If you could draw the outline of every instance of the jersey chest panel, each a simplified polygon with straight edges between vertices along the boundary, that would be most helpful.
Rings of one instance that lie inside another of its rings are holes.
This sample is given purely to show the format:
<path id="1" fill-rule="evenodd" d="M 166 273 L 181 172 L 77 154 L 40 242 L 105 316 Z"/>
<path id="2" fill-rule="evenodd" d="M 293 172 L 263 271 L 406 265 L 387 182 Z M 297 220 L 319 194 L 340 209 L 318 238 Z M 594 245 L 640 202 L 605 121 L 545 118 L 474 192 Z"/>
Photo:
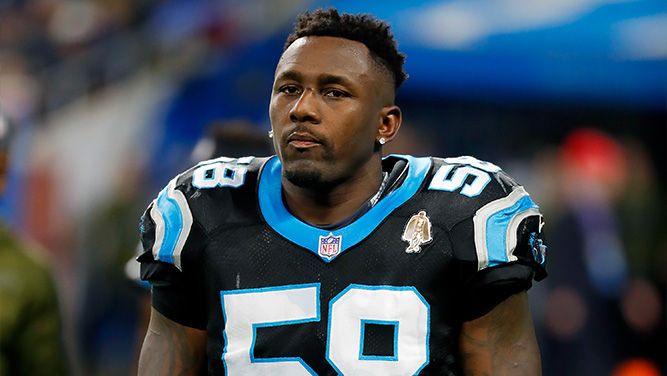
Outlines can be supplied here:
<path id="1" fill-rule="evenodd" d="M 507 296 L 529 287 L 535 271 L 545 275 L 542 264 L 545 250 L 541 241 L 541 216 L 526 192 L 496 166 L 470 158 L 429 159 L 402 156 L 408 162 L 404 180 L 373 207 L 350 224 L 328 232 L 305 224 L 292 216 L 282 203 L 278 161 L 247 158 L 208 161 L 173 180 L 149 207 L 142 220 L 142 278 L 175 287 L 186 286 L 175 298 L 165 292 L 167 301 L 181 299 L 196 308 L 183 312 L 166 304 L 159 306 L 180 322 L 208 329 L 209 374 L 286 375 L 380 374 L 385 375 L 421 374 L 460 375 L 457 345 L 463 317 L 478 317 Z"/>
<path id="2" fill-rule="evenodd" d="M 317 375 L 338 374 L 326 355 L 330 335 L 331 303 L 352 286 L 383 286 L 415 289 L 429 307 L 428 365 L 421 370 L 421 374 L 446 374 L 457 367 L 452 354 L 460 326 L 457 319 L 458 293 L 458 268 L 452 256 L 447 233 L 437 227 L 432 228 L 433 240 L 416 253 L 406 253 L 408 243 L 400 238 L 411 215 L 392 214 L 366 239 L 327 263 L 317 255 L 285 239 L 260 220 L 255 225 L 221 231 L 212 237 L 204 253 L 209 298 L 209 352 L 214 373 L 223 371 L 224 365 L 221 361 L 225 344 L 224 302 L 220 292 L 248 291 L 314 284 L 318 286 L 319 321 L 264 327 L 256 329 L 252 356 L 259 359 L 300 357 Z M 403 212 L 408 213 L 413 208 L 406 208 Z"/>

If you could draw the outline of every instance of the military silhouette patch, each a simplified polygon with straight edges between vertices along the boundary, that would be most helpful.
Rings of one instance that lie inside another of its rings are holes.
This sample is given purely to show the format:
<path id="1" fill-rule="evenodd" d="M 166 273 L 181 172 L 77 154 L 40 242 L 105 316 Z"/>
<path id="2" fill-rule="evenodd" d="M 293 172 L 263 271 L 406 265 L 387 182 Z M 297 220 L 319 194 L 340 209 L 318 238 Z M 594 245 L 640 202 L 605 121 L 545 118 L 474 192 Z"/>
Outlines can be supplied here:
<path id="1" fill-rule="evenodd" d="M 420 253 L 422 245 L 430 243 L 432 240 L 432 234 L 431 223 L 425 211 L 421 211 L 417 214 L 413 215 L 407 223 L 401 238 L 404 241 L 408 242 L 408 246 L 405 251 L 408 253 Z"/>

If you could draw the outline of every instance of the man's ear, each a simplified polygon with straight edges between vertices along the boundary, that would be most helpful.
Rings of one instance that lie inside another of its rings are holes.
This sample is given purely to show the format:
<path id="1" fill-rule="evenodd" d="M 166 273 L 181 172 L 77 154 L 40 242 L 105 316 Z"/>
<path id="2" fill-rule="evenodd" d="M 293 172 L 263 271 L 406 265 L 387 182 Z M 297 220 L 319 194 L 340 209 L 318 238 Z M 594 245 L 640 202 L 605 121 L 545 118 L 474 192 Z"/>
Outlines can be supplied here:
<path id="1" fill-rule="evenodd" d="M 377 139 L 384 139 L 384 143 L 388 143 L 396 137 L 402 121 L 402 113 L 399 107 L 395 105 L 391 105 L 383 108 L 381 112 L 381 119 L 380 124 L 378 128 Z"/>

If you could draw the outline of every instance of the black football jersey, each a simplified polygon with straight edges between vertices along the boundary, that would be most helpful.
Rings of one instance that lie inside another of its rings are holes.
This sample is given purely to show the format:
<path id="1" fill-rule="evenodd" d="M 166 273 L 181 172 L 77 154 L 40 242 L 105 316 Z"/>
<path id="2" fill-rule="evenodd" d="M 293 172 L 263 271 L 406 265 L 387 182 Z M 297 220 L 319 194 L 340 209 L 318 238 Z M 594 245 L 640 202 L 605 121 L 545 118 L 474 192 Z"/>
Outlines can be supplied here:
<path id="1" fill-rule="evenodd" d="M 508 296 L 530 288 L 532 280 L 544 278 L 545 248 L 542 237 L 542 216 L 529 194 L 496 166 L 470 157 L 446 158 L 420 158 L 404 155 L 392 155 L 383 159 L 383 167 L 393 172 L 392 187 L 370 209 L 339 227 L 315 228 L 292 215 L 283 202 L 281 187 L 281 165 L 278 158 L 219 158 L 201 163 L 172 180 L 144 212 L 141 228 L 144 253 L 138 258 L 142 265 L 142 278 L 151 282 L 154 308 L 177 323 L 207 330 L 208 372 L 213 375 L 460 375 L 457 347 L 462 323 L 483 315 Z"/>

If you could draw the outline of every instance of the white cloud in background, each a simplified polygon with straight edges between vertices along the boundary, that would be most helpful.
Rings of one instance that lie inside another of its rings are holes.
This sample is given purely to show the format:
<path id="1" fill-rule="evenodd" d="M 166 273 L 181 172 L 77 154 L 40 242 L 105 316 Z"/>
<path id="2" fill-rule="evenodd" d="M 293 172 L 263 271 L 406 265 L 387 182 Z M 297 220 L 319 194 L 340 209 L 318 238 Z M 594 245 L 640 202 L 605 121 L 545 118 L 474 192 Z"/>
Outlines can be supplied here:
<path id="1" fill-rule="evenodd" d="M 614 26 L 613 33 L 614 38 L 617 43 L 617 49 L 618 57 L 622 59 L 639 60 L 652 60 L 667 59 L 667 13 L 626 20 Z"/>
<path id="2" fill-rule="evenodd" d="M 472 47 L 477 43 L 492 35 L 525 31 L 557 26 L 572 22 L 584 15 L 604 4 L 624 2 L 629 0 L 481 0 L 474 1 L 465 0 L 450 1 L 407 11 L 403 19 L 420 26 L 410 28 L 414 37 L 418 38 L 424 45 L 435 48 L 458 49 L 464 49 Z"/>

